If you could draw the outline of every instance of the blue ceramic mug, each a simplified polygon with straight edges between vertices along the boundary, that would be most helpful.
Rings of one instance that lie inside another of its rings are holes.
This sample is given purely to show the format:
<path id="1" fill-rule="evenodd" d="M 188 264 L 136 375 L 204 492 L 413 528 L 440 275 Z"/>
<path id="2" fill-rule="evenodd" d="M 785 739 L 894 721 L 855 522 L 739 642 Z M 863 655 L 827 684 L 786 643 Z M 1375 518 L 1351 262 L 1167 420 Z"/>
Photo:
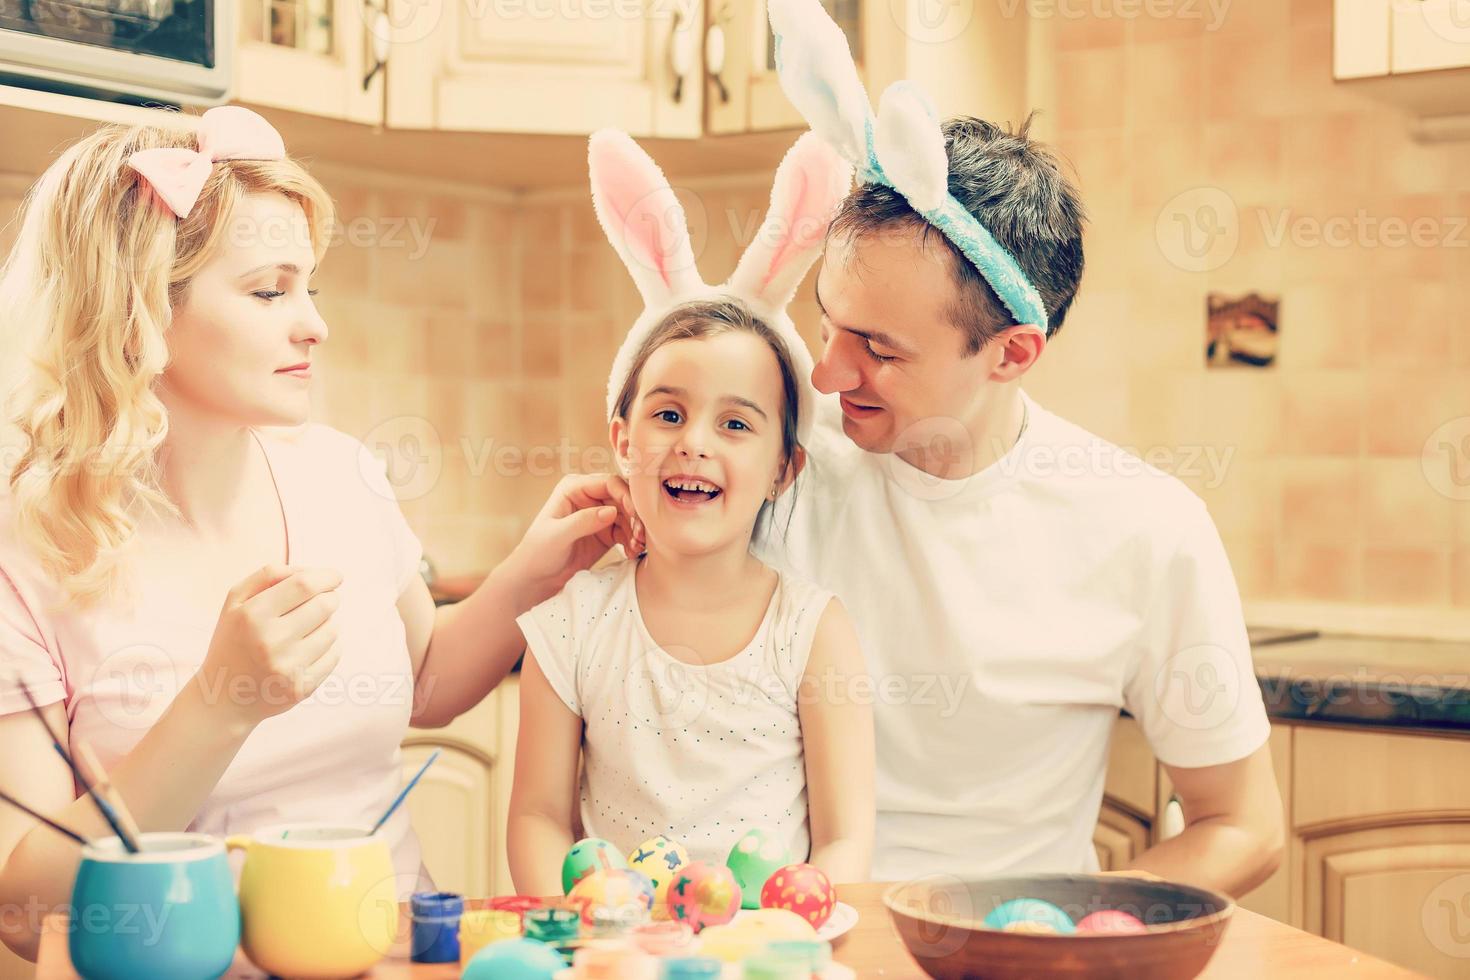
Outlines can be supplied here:
<path id="1" fill-rule="evenodd" d="M 213 980 L 228 971 L 240 940 L 240 910 L 223 842 L 206 834 L 161 832 L 142 834 L 139 854 L 128 854 L 117 837 L 96 840 L 84 847 L 72 894 L 69 947 L 73 967 L 86 980 Z"/>

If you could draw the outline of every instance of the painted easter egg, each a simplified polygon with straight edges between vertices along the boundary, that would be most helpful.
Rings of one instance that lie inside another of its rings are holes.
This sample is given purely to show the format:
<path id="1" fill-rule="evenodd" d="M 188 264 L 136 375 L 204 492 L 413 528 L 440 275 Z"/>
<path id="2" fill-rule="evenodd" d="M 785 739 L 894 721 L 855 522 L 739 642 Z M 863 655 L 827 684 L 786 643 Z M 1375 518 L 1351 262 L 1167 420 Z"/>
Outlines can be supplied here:
<path id="1" fill-rule="evenodd" d="M 1101 933 L 1121 935 L 1142 933 L 1147 932 L 1147 927 L 1142 920 L 1132 914 L 1116 909 L 1105 909 L 1090 913 L 1077 922 L 1076 929 L 1078 933 Z"/>
<path id="2" fill-rule="evenodd" d="M 660 835 L 639 845 L 628 858 L 629 867 L 644 874 L 653 883 L 655 891 L 654 904 L 655 915 L 661 915 L 666 906 L 666 901 L 669 885 L 676 873 L 690 863 L 690 857 L 684 846 L 664 836 Z"/>
<path id="3" fill-rule="evenodd" d="M 1053 932 L 1059 934 L 1072 934 L 1077 930 L 1070 917 L 1056 905 L 1039 899 L 1021 898 L 1001 903 L 984 918 L 983 925 L 988 928 L 1007 931 L 1040 932 Z"/>
<path id="4" fill-rule="evenodd" d="M 766 829 L 756 828 L 748 831 L 736 842 L 729 853 L 726 863 L 733 873 L 742 890 L 744 909 L 757 909 L 761 907 L 760 898 L 765 883 L 775 871 L 791 862 L 790 852 L 784 840 L 776 832 Z"/>
<path id="5" fill-rule="evenodd" d="M 741 889 L 729 867 L 694 860 L 676 874 L 670 885 L 667 896 L 667 906 L 670 918 L 687 923 L 696 933 L 708 926 L 721 925 L 730 921 L 741 908 Z"/>
<path id="6" fill-rule="evenodd" d="M 819 929 L 830 917 L 837 901 L 835 889 L 826 874 L 816 867 L 805 863 L 796 863 L 777 869 L 767 880 L 762 890 L 760 903 L 763 908 L 786 909 L 802 917 L 815 929 Z"/>
<path id="7" fill-rule="evenodd" d="M 632 905 L 642 911 L 651 909 L 655 895 L 653 883 L 643 874 L 630 868 L 612 868 L 594 871 L 576 883 L 567 897 L 580 908 L 584 922 L 590 925 L 593 920 L 593 913 L 599 909 L 621 909 Z"/>
<path id="8" fill-rule="evenodd" d="M 575 884 L 594 871 L 615 868 L 626 868 L 628 864 L 621 852 L 610 842 L 596 838 L 585 838 L 574 845 L 564 858 L 562 869 L 562 881 L 564 894 L 569 894 Z"/>
<path id="9" fill-rule="evenodd" d="M 462 980 L 552 980 L 558 972 L 566 969 L 566 960 L 549 946 L 535 940 L 520 938 L 512 938 L 490 943 L 473 956 L 461 974 Z"/>

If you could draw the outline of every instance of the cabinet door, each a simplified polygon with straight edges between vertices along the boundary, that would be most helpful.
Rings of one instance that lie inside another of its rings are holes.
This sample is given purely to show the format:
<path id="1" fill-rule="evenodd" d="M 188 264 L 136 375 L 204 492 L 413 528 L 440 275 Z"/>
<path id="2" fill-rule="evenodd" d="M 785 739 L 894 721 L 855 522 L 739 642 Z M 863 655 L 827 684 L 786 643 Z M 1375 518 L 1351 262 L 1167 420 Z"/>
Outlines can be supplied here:
<path id="1" fill-rule="evenodd" d="M 1292 818 L 1301 844 L 1292 861 L 1296 883 L 1293 904 L 1300 906 L 1302 928 L 1431 976 L 1464 977 L 1470 958 L 1470 782 L 1460 777 L 1470 771 L 1470 739 L 1298 726 L 1294 733 Z"/>
<path id="2" fill-rule="evenodd" d="M 405 741 L 402 752 L 405 779 L 410 778 L 436 748 L 442 753 L 407 800 L 424 861 L 439 889 L 474 897 L 491 894 L 496 848 L 503 850 L 503 836 L 492 839 L 491 814 L 493 809 L 495 760 L 473 747 L 459 742 L 416 736 Z"/>
<path id="3" fill-rule="evenodd" d="M 1149 822 L 1130 808 L 1106 796 L 1100 809 L 1098 824 L 1094 833 L 1094 845 L 1101 870 L 1106 871 L 1122 868 L 1136 856 L 1148 847 L 1150 828 Z"/>
<path id="4" fill-rule="evenodd" d="M 723 38 L 724 57 L 717 74 L 712 63 L 705 89 L 707 130 L 711 133 L 735 133 L 806 126 L 802 118 L 781 91 L 776 73 L 766 0 L 710 0 L 710 30 Z M 865 60 L 864 29 L 874 4 L 869 0 L 820 0 L 843 30 L 861 73 Z"/>
<path id="5" fill-rule="evenodd" d="M 375 60 L 373 48 L 384 49 L 388 33 L 386 23 L 377 19 L 369 0 L 240 0 L 240 26 L 234 99 L 248 104 L 374 125 L 382 122 L 384 83 L 381 71 L 368 78 Z"/>
<path id="6" fill-rule="evenodd" d="M 1470 64 L 1470 4 L 1462 0 L 1395 0 L 1392 11 L 1390 67 L 1393 74 L 1465 67 Z"/>
<path id="7" fill-rule="evenodd" d="M 697 54 L 699 26 L 703 21 L 702 0 L 392 0 L 393 43 L 388 68 L 386 120 L 393 127 L 450 130 L 584 135 L 607 125 L 638 136 L 696 136 L 699 132 L 702 92 Z M 683 58 L 686 74 L 681 84 L 674 66 Z"/>
<path id="8" fill-rule="evenodd" d="M 1390 69 L 1390 28 L 1392 0 L 1334 0 L 1334 78 L 1342 79 L 1388 75 Z"/>

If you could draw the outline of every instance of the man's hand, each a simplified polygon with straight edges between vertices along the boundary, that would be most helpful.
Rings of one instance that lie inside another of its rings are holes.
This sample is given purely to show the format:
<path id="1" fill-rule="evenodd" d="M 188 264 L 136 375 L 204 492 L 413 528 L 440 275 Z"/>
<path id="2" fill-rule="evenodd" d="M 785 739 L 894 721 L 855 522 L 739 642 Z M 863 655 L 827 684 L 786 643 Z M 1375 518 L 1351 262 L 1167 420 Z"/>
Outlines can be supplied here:
<path id="1" fill-rule="evenodd" d="M 558 592 L 574 574 L 591 566 L 617 544 L 631 557 L 640 554 L 644 547 L 643 530 L 634 513 L 631 493 L 625 481 L 616 474 L 569 475 L 562 478 L 506 562 L 514 571 L 513 579 L 517 582 L 517 605 L 522 612 Z"/>

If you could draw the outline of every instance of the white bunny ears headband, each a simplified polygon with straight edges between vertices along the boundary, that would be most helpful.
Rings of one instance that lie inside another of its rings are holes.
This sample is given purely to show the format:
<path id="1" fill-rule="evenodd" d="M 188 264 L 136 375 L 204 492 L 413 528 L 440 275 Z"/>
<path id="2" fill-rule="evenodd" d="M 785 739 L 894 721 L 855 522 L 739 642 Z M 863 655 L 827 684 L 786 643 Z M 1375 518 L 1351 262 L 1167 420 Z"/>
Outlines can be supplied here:
<path id="1" fill-rule="evenodd" d="M 917 85 L 908 81 L 895 82 L 882 94 L 876 120 L 842 32 L 816 0 L 769 0 L 769 18 L 775 37 L 778 75 L 782 89 L 811 126 L 857 167 L 861 182 L 885 184 L 900 193 L 917 213 L 938 229 L 971 261 L 1019 323 L 1034 324 L 1049 333 L 1046 309 L 1038 292 L 1011 255 L 948 190 L 948 161 L 936 109 Z"/>
<path id="2" fill-rule="evenodd" d="M 797 140 L 777 168 L 769 209 L 760 228 L 729 279 L 719 287 L 706 284 L 697 270 L 684 210 L 657 164 L 625 133 L 608 129 L 594 133 L 589 142 L 589 166 L 593 204 L 601 226 L 636 283 L 646 305 L 615 356 L 608 384 L 607 409 L 609 421 L 617 411 L 616 401 L 641 347 L 662 318 L 680 304 L 693 300 L 733 297 L 744 303 L 783 340 L 798 378 L 798 440 L 807 444 L 811 433 L 815 394 L 810 381 L 813 359 L 784 309 L 821 250 L 828 224 L 851 186 L 851 168 L 817 135 L 809 132 Z"/>

